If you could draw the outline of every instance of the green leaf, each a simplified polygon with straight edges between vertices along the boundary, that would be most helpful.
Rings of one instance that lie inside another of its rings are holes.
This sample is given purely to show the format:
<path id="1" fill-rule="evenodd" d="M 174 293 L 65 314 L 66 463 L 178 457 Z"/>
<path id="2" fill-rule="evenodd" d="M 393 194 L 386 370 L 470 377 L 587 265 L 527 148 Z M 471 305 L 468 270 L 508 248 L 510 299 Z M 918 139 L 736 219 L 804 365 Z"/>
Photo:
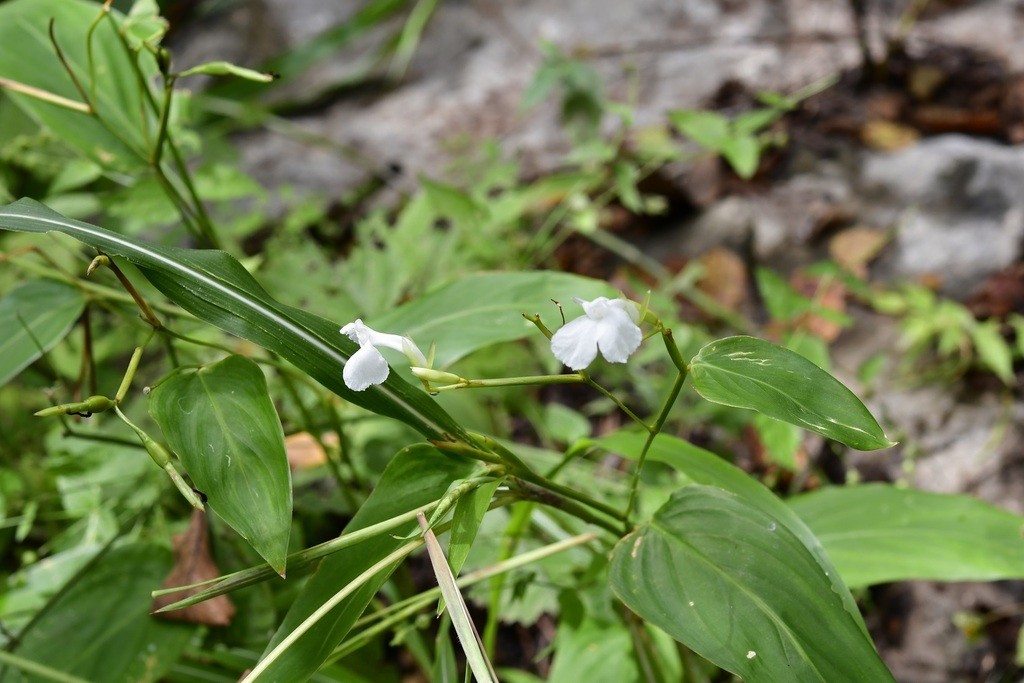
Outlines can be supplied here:
<path id="1" fill-rule="evenodd" d="M 141 89 L 128 54 L 120 42 L 114 23 L 120 24 L 124 17 L 111 9 L 110 19 L 101 20 L 92 37 L 93 71 L 91 77 L 86 49 L 88 28 L 102 12 L 100 4 L 81 0 L 14 0 L 0 4 L 0 72 L 0 76 L 79 102 L 82 98 L 56 55 L 48 33 L 49 21 L 53 20 L 56 37 L 69 65 L 92 100 L 97 117 L 14 92 L 7 93 L 15 103 L 66 143 L 102 166 L 127 171 L 140 170 L 148 164 L 148 145 L 144 131 L 157 129 L 157 115 Z M 153 82 L 158 72 L 154 60 L 147 55 L 139 61 L 145 82 Z"/>
<path id="2" fill-rule="evenodd" d="M 1021 536 L 1024 518 L 968 496 L 942 494 L 899 488 L 884 483 L 858 486 L 834 487 L 795 497 L 788 504 L 807 524 L 825 547 L 848 586 L 863 586 L 900 580 L 985 581 L 1024 578 L 1024 541 Z"/>
<path id="3" fill-rule="evenodd" d="M 487 217 L 487 208 L 462 191 L 455 187 L 440 183 L 421 177 L 420 182 L 428 202 L 436 215 L 449 219 L 456 225 L 467 230 L 475 230 Z"/>
<path id="4" fill-rule="evenodd" d="M 0 329 L 3 333 L 0 337 L 0 387 L 64 338 L 83 311 L 86 301 L 81 291 L 69 285 L 51 280 L 34 280 L 22 284 L 0 300 Z"/>
<path id="5" fill-rule="evenodd" d="M 633 213 L 640 214 L 644 212 L 643 199 L 637 187 L 640 176 L 640 171 L 634 164 L 623 161 L 613 163 L 613 177 L 616 191 L 622 204 Z"/>
<path id="6" fill-rule="evenodd" d="M 690 373 L 695 390 L 706 399 L 715 403 L 753 410 L 816 432 L 859 450 L 872 450 L 886 448 L 895 444 L 886 438 L 881 428 L 861 401 L 839 381 L 799 354 L 759 339 L 745 336 L 735 336 L 716 341 L 704 346 L 691 361 Z"/>
<path id="7" fill-rule="evenodd" d="M 352 392 L 342 381 L 342 366 L 359 347 L 339 333 L 340 324 L 282 304 L 273 299 L 235 259 L 225 252 L 214 250 L 193 250 L 153 245 L 81 222 L 68 219 L 31 200 L 24 199 L 0 208 L 0 228 L 39 233 L 58 230 L 114 256 L 121 256 L 135 264 L 162 293 L 198 318 L 278 354 L 343 398 L 367 409 L 402 421 L 430 438 L 446 438 L 445 434 L 465 438 L 465 431 L 420 389 L 412 386 L 392 372 L 385 383 L 362 392 Z"/>
<path id="8" fill-rule="evenodd" d="M 184 651 L 195 630 L 193 626 L 165 622 L 150 616 L 151 590 L 159 586 L 172 567 L 171 553 L 162 547 L 145 543 L 135 543 L 114 548 L 76 578 L 27 632 L 15 650 L 16 654 L 96 683 L 153 682 L 160 680 Z"/>
<path id="9" fill-rule="evenodd" d="M 551 299 L 567 304 L 574 295 L 588 300 L 601 296 L 616 297 L 618 293 L 605 282 L 563 273 L 540 271 L 536 272 L 474 274 L 459 279 L 383 315 L 370 319 L 371 326 L 381 331 L 409 336 L 423 349 L 436 342 L 435 367 L 445 367 L 473 352 L 494 344 L 540 335 L 537 328 L 523 318 L 522 314 L 542 313 L 550 325 L 560 317 Z"/>
<path id="10" fill-rule="evenodd" d="M 144 45 L 151 49 L 155 49 L 169 29 L 169 22 L 160 15 L 160 9 L 156 0 L 135 0 L 127 16 L 122 24 L 122 29 L 133 48 L 138 49 Z"/>
<path id="11" fill-rule="evenodd" d="M 713 112 L 698 110 L 682 110 L 669 113 L 669 119 L 681 133 L 703 147 L 716 152 L 721 152 L 726 141 L 730 134 L 729 122 L 726 118 Z"/>
<path id="12" fill-rule="evenodd" d="M 580 597 L 573 591 L 563 591 L 559 596 L 559 620 L 555 640 L 552 647 L 554 654 L 550 672 L 547 678 L 548 683 L 577 683 L 582 680 L 591 683 L 630 683 L 641 680 L 637 668 L 633 643 L 629 632 L 621 622 L 602 621 L 589 615 Z"/>
<path id="13" fill-rule="evenodd" d="M 770 461 L 789 470 L 798 469 L 795 456 L 802 439 L 802 432 L 796 426 L 766 416 L 762 414 L 756 414 L 752 423 L 758 434 Z"/>
<path id="14" fill-rule="evenodd" d="M 813 302 L 795 291 L 782 277 L 773 270 L 763 267 L 758 267 L 755 271 L 755 277 L 759 291 L 772 320 L 785 322 L 791 320 L 797 316 L 813 309 Z"/>
<path id="15" fill-rule="evenodd" d="M 766 128 L 783 116 L 783 111 L 777 108 L 765 108 L 763 109 L 756 109 L 742 114 L 735 117 L 732 122 L 732 128 L 738 134 L 751 136 Z"/>
<path id="16" fill-rule="evenodd" d="M 284 575 L 291 523 L 292 499 L 290 472 L 285 451 L 283 430 L 268 391 L 264 375 L 254 361 L 235 355 L 197 371 L 174 374 L 157 386 L 150 394 L 150 412 L 161 428 L 170 446 L 178 455 L 197 488 L 207 496 L 209 506 L 246 540 L 280 574 Z"/>
<path id="17" fill-rule="evenodd" d="M 441 498 L 452 481 L 469 476 L 475 467 L 473 462 L 441 453 L 432 447 L 420 444 L 402 450 L 391 460 L 372 493 L 344 530 L 350 532 L 399 515 Z M 363 572 L 405 543 L 401 538 L 419 527 L 414 523 L 406 527 L 398 528 L 334 554 L 323 560 L 293 604 L 267 649 L 265 655 L 330 598 Z M 264 672 L 264 679 L 271 681 L 304 681 L 317 670 L 346 635 L 391 572 L 383 572 L 357 590 L 305 633 Z"/>
<path id="18" fill-rule="evenodd" d="M 200 74 L 215 76 L 234 76 L 245 80 L 266 83 L 272 82 L 275 78 L 274 74 L 266 73 L 243 67 L 224 61 L 214 61 L 195 66 L 180 73 L 178 77 L 183 77 Z"/>
<path id="19" fill-rule="evenodd" d="M 831 582 L 800 538 L 787 527 L 736 494 L 711 486 L 687 486 L 675 495 L 648 524 L 622 539 L 614 549 L 611 562 L 611 587 L 630 609 L 717 665 L 742 677 L 747 683 L 787 681 L 870 682 L 894 680 L 867 637 L 849 617 Z"/>
<path id="20" fill-rule="evenodd" d="M 1013 384 L 1015 377 L 1010 346 L 1001 334 L 999 321 L 995 319 L 976 324 L 970 332 L 980 360 L 984 366 L 993 372 L 1007 385 Z"/>
<path id="21" fill-rule="evenodd" d="M 767 488 L 738 468 L 714 454 L 675 437 L 659 433 L 649 450 L 647 459 L 669 465 L 696 484 L 714 486 L 737 495 L 747 504 L 771 517 L 798 537 L 815 558 L 823 574 L 831 579 L 833 593 L 842 597 L 848 615 L 867 636 L 867 632 L 854 599 L 840 577 L 836 567 L 826 554 L 823 546 L 807 525 L 795 513 Z M 621 431 L 593 441 L 596 445 L 634 459 L 638 458 L 647 435 Z"/>
<path id="22" fill-rule="evenodd" d="M 733 169 L 737 175 L 744 179 L 749 179 L 756 173 L 760 160 L 761 146 L 757 139 L 748 135 L 735 134 L 723 141 L 720 152 Z"/>
<path id="23" fill-rule="evenodd" d="M 504 482 L 501 478 L 482 484 L 466 495 L 461 497 L 456 504 L 453 515 L 448 560 L 453 575 L 458 575 L 468 556 L 492 497 L 497 488 Z"/>
<path id="24" fill-rule="evenodd" d="M 451 636 L 451 621 L 446 613 L 442 618 L 436 637 L 435 656 L 431 679 L 432 683 L 461 683 L 462 679 L 459 675 L 457 662 L 455 656 L 455 651 Z"/>

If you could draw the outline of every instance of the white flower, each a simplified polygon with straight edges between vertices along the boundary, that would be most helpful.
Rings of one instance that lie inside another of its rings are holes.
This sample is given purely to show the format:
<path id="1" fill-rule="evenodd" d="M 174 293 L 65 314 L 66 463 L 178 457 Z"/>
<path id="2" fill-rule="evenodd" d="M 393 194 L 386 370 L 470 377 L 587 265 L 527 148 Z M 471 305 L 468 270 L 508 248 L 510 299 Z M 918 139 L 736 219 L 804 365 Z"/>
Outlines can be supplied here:
<path id="1" fill-rule="evenodd" d="M 621 298 L 612 300 L 602 296 L 589 302 L 573 296 L 574 301 L 583 307 L 585 315 L 566 324 L 555 333 L 551 340 L 552 354 L 573 370 L 580 370 L 588 366 L 595 358 L 599 349 L 606 361 L 623 364 L 639 346 L 643 336 L 638 324 L 639 315 L 633 303 Z"/>
<path id="2" fill-rule="evenodd" d="M 373 330 L 358 319 L 341 328 L 340 332 L 359 344 L 360 348 L 347 361 L 343 370 L 343 378 L 346 385 L 353 391 L 362 391 L 373 385 L 380 384 L 387 379 L 390 369 L 386 361 L 377 348 L 382 347 L 394 349 L 403 352 L 414 366 L 428 366 L 427 359 L 411 339 L 399 335 L 380 333 Z"/>

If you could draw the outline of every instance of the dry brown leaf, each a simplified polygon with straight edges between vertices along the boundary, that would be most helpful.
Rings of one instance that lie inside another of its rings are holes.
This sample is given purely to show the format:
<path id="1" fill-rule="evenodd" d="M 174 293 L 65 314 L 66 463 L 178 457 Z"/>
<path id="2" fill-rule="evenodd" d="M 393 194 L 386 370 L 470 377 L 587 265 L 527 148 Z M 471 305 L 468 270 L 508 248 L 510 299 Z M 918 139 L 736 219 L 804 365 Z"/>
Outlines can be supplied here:
<path id="1" fill-rule="evenodd" d="M 792 276 L 790 284 L 800 294 L 815 301 L 823 308 L 841 313 L 846 311 L 846 295 L 847 291 L 844 285 L 838 280 L 827 280 L 797 272 Z M 801 317 L 797 327 L 830 343 L 843 331 L 839 323 L 814 314 L 809 313 Z"/>
<path id="2" fill-rule="evenodd" d="M 861 277 L 865 277 L 867 264 L 877 257 L 881 250 L 887 245 L 891 238 L 890 233 L 878 229 L 862 226 L 858 226 L 841 231 L 829 241 L 829 254 L 840 265 L 847 270 Z"/>
<path id="3" fill-rule="evenodd" d="M 175 535 L 172 540 L 174 548 L 175 564 L 161 587 L 168 588 L 196 583 L 218 577 L 221 573 L 210 554 L 209 537 L 205 513 L 194 509 L 189 528 L 182 534 Z M 221 595 L 183 609 L 156 614 L 159 618 L 213 626 L 226 626 L 230 624 L 236 610 L 227 595 Z M 152 609 L 156 610 L 200 592 L 201 588 L 193 588 L 157 597 L 153 600 Z"/>
<path id="4" fill-rule="evenodd" d="M 865 123 L 861 130 L 861 139 L 864 144 L 874 149 L 882 151 L 895 151 L 915 144 L 920 138 L 920 133 L 915 129 L 895 122 L 883 120 L 874 120 Z"/>
<path id="5" fill-rule="evenodd" d="M 306 432 L 300 432 L 285 437 L 285 444 L 288 463 L 292 470 L 302 470 L 314 468 L 327 463 L 327 455 L 323 448 L 313 435 Z M 324 437 L 325 442 L 330 443 L 327 437 L 333 437 L 336 443 L 337 436 L 331 434 Z"/>
<path id="6" fill-rule="evenodd" d="M 718 246 L 701 256 L 702 276 L 697 286 L 720 305 L 729 310 L 736 310 L 747 298 L 747 268 L 742 259 L 732 251 Z"/>

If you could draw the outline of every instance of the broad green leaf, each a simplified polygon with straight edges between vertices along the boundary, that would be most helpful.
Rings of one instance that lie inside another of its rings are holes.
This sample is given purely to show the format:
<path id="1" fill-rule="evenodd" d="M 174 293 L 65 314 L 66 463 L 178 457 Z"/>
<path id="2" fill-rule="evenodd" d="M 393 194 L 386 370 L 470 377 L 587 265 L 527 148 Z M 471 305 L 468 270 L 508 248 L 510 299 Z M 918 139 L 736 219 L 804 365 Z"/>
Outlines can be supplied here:
<path id="1" fill-rule="evenodd" d="M 942 494 L 899 488 L 884 483 L 830 488 L 792 498 L 788 504 L 806 523 L 825 547 L 847 585 L 856 587 L 901 580 L 982 581 L 1024 578 L 1024 518 L 968 496 Z"/>
<path id="2" fill-rule="evenodd" d="M 399 515 L 441 498 L 452 481 L 470 476 L 475 466 L 473 462 L 441 453 L 432 447 L 420 444 L 402 450 L 391 460 L 373 492 L 344 530 L 350 532 Z M 367 569 L 406 542 L 400 539 L 419 527 L 413 522 L 407 527 L 398 528 L 334 554 L 323 560 L 293 604 L 265 652 L 270 652 L 274 647 L 331 597 Z M 264 681 L 304 681 L 316 671 L 345 636 L 390 573 L 385 571 L 360 588 L 330 612 L 300 638 L 265 671 Z"/>
<path id="3" fill-rule="evenodd" d="M 721 152 L 726 141 L 730 134 L 729 122 L 725 117 L 713 112 L 701 110 L 681 110 L 669 112 L 669 119 L 681 133 L 703 147 L 716 152 Z"/>
<path id="4" fill-rule="evenodd" d="M 872 450 L 886 448 L 894 444 L 886 438 L 881 428 L 861 401 L 844 385 L 810 361 L 796 353 L 757 338 L 738 335 L 716 341 L 704 346 L 691 361 L 690 372 L 695 390 L 707 400 L 729 406 L 750 409 L 818 433 L 860 450 Z"/>
<path id="5" fill-rule="evenodd" d="M 176 373 L 161 383 L 150 393 L 150 411 L 171 447 L 178 455 L 197 488 L 206 495 L 210 507 L 257 550 L 278 573 L 284 574 L 291 523 L 292 497 L 290 474 L 281 424 L 269 394 L 264 374 L 253 361 L 235 354 L 218 363 L 190 372 Z"/>
<path id="6" fill-rule="evenodd" d="M 457 576 L 463 566 L 478 532 L 481 522 L 488 509 L 491 498 L 498 487 L 504 482 L 500 478 L 481 485 L 468 494 L 460 498 L 456 504 L 453 516 L 449 546 L 448 561 L 453 575 Z"/>
<path id="7" fill-rule="evenodd" d="M 34 280 L 22 284 L 0 300 L 0 387 L 64 338 L 83 311 L 86 301 L 81 291 L 69 285 L 51 280 Z"/>
<path id="8" fill-rule="evenodd" d="M 789 470 L 797 470 L 797 465 L 795 455 L 801 443 L 802 433 L 798 428 L 791 424 L 774 419 L 761 414 L 756 414 L 751 424 L 756 430 L 767 455 L 770 461 Z"/>
<path id="9" fill-rule="evenodd" d="M 748 505 L 769 516 L 800 539 L 816 560 L 822 573 L 830 579 L 832 592 L 842 597 L 848 616 L 867 637 L 867 631 L 858 608 L 835 566 L 826 554 L 823 546 L 807 525 L 780 499 L 764 486 L 741 470 L 718 456 L 678 438 L 659 433 L 648 451 L 648 459 L 669 465 L 696 484 L 718 487 L 736 495 Z M 638 458 L 647 435 L 621 431 L 591 442 L 596 445 L 634 459 Z"/>
<path id="10" fill-rule="evenodd" d="M 761 149 L 759 141 L 754 137 L 737 133 L 726 139 L 721 148 L 722 155 L 740 178 L 747 179 L 753 177 L 759 165 Z"/>
<path id="11" fill-rule="evenodd" d="M 340 324 L 280 303 L 273 299 L 235 259 L 225 252 L 214 250 L 193 250 L 153 245 L 81 222 L 68 219 L 31 200 L 24 199 L 0 208 L 0 228 L 39 233 L 58 230 L 114 256 L 121 256 L 135 264 L 162 293 L 196 317 L 278 354 L 345 399 L 372 411 L 398 419 L 431 438 L 445 438 L 445 434 L 465 438 L 465 431 L 420 389 L 412 386 L 393 373 L 384 384 L 359 392 L 349 391 L 342 379 L 342 367 L 358 346 L 339 333 Z"/>
<path id="12" fill-rule="evenodd" d="M 1015 377 L 1011 350 L 1009 344 L 1001 334 L 999 321 L 995 319 L 976 324 L 971 331 L 971 336 L 982 364 L 993 372 L 1007 385 L 1013 384 Z"/>
<path id="13" fill-rule="evenodd" d="M 171 553 L 162 547 L 143 542 L 114 548 L 78 577 L 27 632 L 14 652 L 20 656 L 37 661 L 95 683 L 152 682 L 160 680 L 184 651 L 195 630 L 193 626 L 158 620 L 150 615 L 151 598 L 150 591 L 159 586 L 172 567 Z M 1 678 L 5 683 L 26 680 L 11 672 Z"/>
<path id="14" fill-rule="evenodd" d="M 715 664 L 742 677 L 747 682 L 805 681 L 870 683 L 894 680 L 867 637 L 847 613 L 841 597 L 801 539 L 773 517 L 734 493 L 712 486 L 693 485 L 682 488 L 647 524 L 621 540 L 614 549 L 611 562 L 611 587 L 629 608 Z"/>
<path id="15" fill-rule="evenodd" d="M 616 297 L 616 291 L 605 282 L 562 273 L 540 271 L 536 272 L 473 274 L 457 280 L 383 315 L 370 319 L 371 326 L 378 330 L 410 336 L 423 349 L 436 342 L 435 367 L 445 367 L 471 353 L 491 345 L 540 334 L 536 327 L 524 319 L 521 315 L 540 313 L 550 328 L 555 329 L 560 316 L 551 299 L 570 305 L 567 318 L 580 309 L 571 304 L 571 298 L 575 295 L 588 300 L 601 296 Z"/>
<path id="16" fill-rule="evenodd" d="M 93 116 L 21 94 L 7 91 L 12 100 L 63 141 L 102 166 L 127 171 L 138 170 L 147 165 L 148 147 L 144 131 L 157 129 L 157 116 L 140 87 L 139 80 L 112 21 L 105 19 L 98 24 L 92 37 L 93 71 L 90 75 L 86 48 L 88 28 L 102 12 L 100 4 L 83 0 L 13 0 L 0 5 L 0 76 L 80 102 L 82 98 L 56 55 L 48 33 L 49 21 L 53 20 L 56 37 L 68 63 L 92 101 L 98 116 Z M 146 55 L 140 62 L 146 84 L 152 82 L 157 72 L 155 62 Z M 115 23 L 124 20 L 118 12 L 110 11 Z"/>

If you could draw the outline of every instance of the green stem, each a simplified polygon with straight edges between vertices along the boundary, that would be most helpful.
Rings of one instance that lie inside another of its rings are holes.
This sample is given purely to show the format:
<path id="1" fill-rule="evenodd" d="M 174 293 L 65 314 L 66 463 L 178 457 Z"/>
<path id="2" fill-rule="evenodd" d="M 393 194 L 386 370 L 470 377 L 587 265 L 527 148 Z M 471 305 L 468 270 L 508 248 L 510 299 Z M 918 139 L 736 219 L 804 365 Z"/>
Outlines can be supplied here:
<path id="1" fill-rule="evenodd" d="M 623 513 L 615 508 L 574 489 L 554 482 L 532 471 L 518 472 L 513 473 L 519 478 L 563 497 L 576 501 L 601 512 L 619 521 L 627 521 Z"/>
<path id="2" fill-rule="evenodd" d="M 536 504 L 531 502 L 524 502 L 511 511 L 511 518 L 507 526 L 499 552 L 498 561 L 503 562 L 509 560 L 514 554 L 521 539 L 527 530 Z M 498 630 L 501 621 L 500 606 L 502 593 L 506 580 L 506 575 L 502 574 L 494 577 L 489 587 L 488 602 L 488 614 L 482 638 L 485 650 L 489 656 L 494 657 L 496 653 L 496 645 Z"/>
<path id="3" fill-rule="evenodd" d="M 0 77 L 0 87 L 15 92 L 46 102 L 88 115 L 95 115 L 95 112 L 87 105 L 39 88 L 34 87 L 11 79 Z"/>
<path id="4" fill-rule="evenodd" d="M 325 602 L 272 649 L 242 681 L 242 683 L 253 683 L 271 666 L 300 638 L 346 598 L 360 588 L 378 574 L 384 572 L 423 545 L 422 539 L 418 539 L 403 545 L 368 568 Z"/>
<path id="5" fill-rule="evenodd" d="M 151 155 L 151 164 L 154 166 L 159 166 L 162 158 L 164 145 L 167 138 L 169 118 L 173 96 L 173 88 L 175 80 L 174 76 L 166 76 L 164 82 L 164 99 L 161 107 L 156 139 L 154 145 Z"/>
<path id="6" fill-rule="evenodd" d="M 510 477 L 510 481 L 532 500 L 563 511 L 581 520 L 600 527 L 611 533 L 617 538 L 623 534 L 621 528 L 605 519 L 594 514 L 578 503 L 566 497 L 561 496 L 546 488 L 515 477 Z"/>
<path id="7" fill-rule="evenodd" d="M 144 343 L 134 349 L 127 368 L 125 374 L 114 398 L 114 403 L 121 403 L 128 391 L 136 373 L 143 353 L 144 348 L 150 339 L 148 338 Z"/>
<path id="8" fill-rule="evenodd" d="M 431 441 L 432 445 L 440 450 L 459 454 L 488 463 L 504 465 L 508 468 L 509 473 L 523 480 L 564 497 L 600 511 L 613 518 L 622 521 L 626 520 L 623 513 L 610 506 L 571 488 L 554 482 L 530 469 L 522 460 L 493 440 L 479 435 L 474 436 L 495 450 L 485 450 L 461 442 Z"/>
<path id="9" fill-rule="evenodd" d="M 591 378 L 588 373 L 582 370 L 579 374 L 583 376 L 584 382 L 589 386 L 597 391 L 613 402 L 619 409 L 631 419 L 647 431 L 650 431 L 650 426 L 613 394 Z"/>
<path id="10" fill-rule="evenodd" d="M 552 385 L 582 383 L 586 381 L 580 373 L 568 374 L 514 377 L 487 379 L 469 379 L 463 378 L 457 383 L 441 387 L 433 387 L 432 391 L 445 391 L 457 389 L 498 387 L 529 385 Z"/>
<path id="11" fill-rule="evenodd" d="M 429 511 L 439 504 L 439 500 L 416 508 L 405 513 L 352 532 L 346 533 L 336 538 L 304 550 L 293 553 L 287 557 L 287 566 L 290 574 L 307 566 L 331 554 L 414 521 L 418 513 Z M 278 575 L 269 565 L 263 564 L 197 583 L 156 590 L 152 592 L 152 598 L 197 588 L 203 588 L 202 592 L 197 593 L 157 610 L 157 612 L 166 612 L 184 608 L 223 594 L 246 587 Z"/>
<path id="12" fill-rule="evenodd" d="M 357 621 L 354 626 L 358 627 L 378 622 L 340 644 L 327 661 L 334 662 L 357 650 L 378 635 L 435 603 L 441 594 L 439 588 L 434 588 L 382 609 Z M 461 576 L 455 581 L 458 588 L 465 588 L 514 570 L 597 539 L 597 533 L 590 532 L 560 541 Z"/>
<path id="13" fill-rule="evenodd" d="M 145 320 L 155 329 L 160 329 L 162 326 L 161 322 L 156 317 L 152 309 L 139 292 L 113 260 L 108 257 L 105 264 L 115 275 L 118 280 L 127 292 L 139 307 Z"/>
<path id="14" fill-rule="evenodd" d="M 649 450 L 655 438 L 662 428 L 684 384 L 687 374 L 686 369 L 680 369 L 675 379 L 667 397 L 647 436 L 632 477 L 629 497 L 624 517 L 628 525 L 635 508 L 638 493 L 640 476 Z M 671 333 L 669 329 L 665 331 L 666 344 L 674 349 L 674 344 L 671 340 Z M 678 349 L 675 354 L 678 356 Z"/>
<path id="15" fill-rule="evenodd" d="M 137 305 L 136 301 L 128 294 L 114 288 L 89 282 L 54 270 L 41 264 L 19 257 L 10 258 L 10 262 L 26 271 L 73 285 L 88 294 L 92 294 L 101 299 Z M 157 304 L 152 307 L 166 314 L 194 320 L 194 316 L 180 308 L 165 304 Z"/>

